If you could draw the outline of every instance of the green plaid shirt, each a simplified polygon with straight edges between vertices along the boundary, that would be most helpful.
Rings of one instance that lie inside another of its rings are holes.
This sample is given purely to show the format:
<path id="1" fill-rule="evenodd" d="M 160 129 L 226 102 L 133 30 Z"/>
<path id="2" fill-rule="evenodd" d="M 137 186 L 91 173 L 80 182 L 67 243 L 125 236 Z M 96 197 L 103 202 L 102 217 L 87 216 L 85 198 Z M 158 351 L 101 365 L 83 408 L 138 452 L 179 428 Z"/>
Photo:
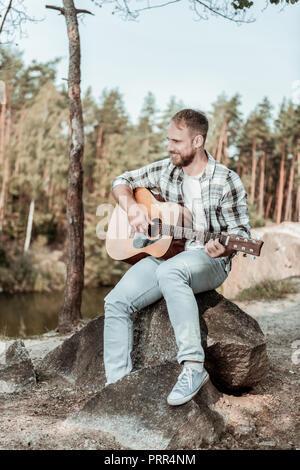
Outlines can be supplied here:
<path id="1" fill-rule="evenodd" d="M 206 151 L 208 161 L 203 175 L 199 177 L 199 183 L 202 195 L 204 230 L 214 233 L 228 232 L 230 234 L 238 234 L 244 237 L 251 238 L 250 225 L 247 198 L 247 194 L 240 178 L 236 172 L 219 163 Z M 181 167 L 176 167 L 172 162 L 170 157 L 162 160 L 149 164 L 139 169 L 128 171 L 115 178 L 112 184 L 112 189 L 119 184 L 124 184 L 133 189 L 140 187 L 151 189 L 157 188 L 164 200 L 184 204 L 184 197 L 182 188 L 184 174 Z M 226 264 L 226 269 L 228 273 L 231 269 L 231 260 L 234 255 L 223 257 Z"/>

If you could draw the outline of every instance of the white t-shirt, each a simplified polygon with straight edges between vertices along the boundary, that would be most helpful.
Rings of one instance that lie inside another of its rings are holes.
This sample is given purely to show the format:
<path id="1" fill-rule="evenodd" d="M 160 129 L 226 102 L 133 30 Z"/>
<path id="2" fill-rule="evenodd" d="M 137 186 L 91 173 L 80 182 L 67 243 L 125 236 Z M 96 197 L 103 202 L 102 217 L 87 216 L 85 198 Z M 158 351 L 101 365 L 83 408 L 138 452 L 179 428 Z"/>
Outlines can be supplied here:
<path id="1" fill-rule="evenodd" d="M 203 170 L 200 174 L 193 176 L 188 175 L 184 173 L 183 189 L 184 201 L 184 205 L 189 209 L 192 214 L 193 226 L 194 230 L 204 231 L 204 226 L 203 219 L 204 215 L 202 203 L 201 187 L 199 179 L 205 171 Z M 198 249 L 204 247 L 204 244 L 199 241 L 193 240 L 187 240 L 185 244 L 185 250 Z"/>

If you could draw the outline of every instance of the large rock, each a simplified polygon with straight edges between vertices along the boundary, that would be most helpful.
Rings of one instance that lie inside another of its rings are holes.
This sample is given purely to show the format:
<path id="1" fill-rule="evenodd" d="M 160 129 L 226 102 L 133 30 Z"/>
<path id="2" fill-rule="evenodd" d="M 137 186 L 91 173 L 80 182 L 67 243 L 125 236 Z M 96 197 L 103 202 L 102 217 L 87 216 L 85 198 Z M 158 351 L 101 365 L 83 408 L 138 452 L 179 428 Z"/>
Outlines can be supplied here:
<path id="1" fill-rule="evenodd" d="M 90 321 L 86 326 L 66 340 L 60 345 L 48 353 L 37 367 L 38 373 L 45 377 L 54 376 L 60 376 L 75 385 L 82 386 L 86 385 L 92 388 L 98 389 L 104 385 L 105 381 L 103 357 L 103 336 L 104 316 L 100 316 L 95 319 Z"/>
<path id="2" fill-rule="evenodd" d="M 0 357 L 0 393 L 11 393 L 20 391 L 23 389 L 33 385 L 36 383 L 36 378 L 32 362 L 22 340 L 15 340 Z"/>
<path id="3" fill-rule="evenodd" d="M 215 291 L 210 291 L 196 295 L 199 309 L 202 340 L 206 358 L 205 365 L 214 384 L 222 390 L 242 390 L 256 384 L 264 377 L 268 370 L 269 364 L 266 352 L 266 344 L 264 336 L 257 322 L 234 304 Z M 79 386 L 87 385 L 98 390 L 105 382 L 103 359 L 103 331 L 104 317 L 101 316 L 93 320 L 45 357 L 40 366 L 40 373 L 59 375 Z M 134 344 L 132 357 L 135 370 L 150 366 L 155 367 L 170 362 L 176 362 L 177 348 L 172 328 L 169 320 L 165 301 L 162 299 L 134 315 Z"/>
<path id="4" fill-rule="evenodd" d="M 89 429 L 98 430 L 114 438 L 117 444 L 127 449 L 157 449 L 193 449 L 210 445 L 217 441 L 224 429 L 224 421 L 221 416 L 210 409 L 209 405 L 219 399 L 220 394 L 216 392 L 211 384 L 207 383 L 199 393 L 196 400 L 189 401 L 185 406 L 171 407 L 166 403 L 166 397 L 173 385 L 181 368 L 175 364 L 165 364 L 160 366 L 144 368 L 127 375 L 121 380 L 104 388 L 84 404 L 82 409 L 67 419 L 65 424 L 83 429 Z"/>
<path id="5" fill-rule="evenodd" d="M 260 237 L 264 242 L 261 252 L 261 256 L 254 260 L 248 255 L 244 258 L 241 253 L 234 257 L 232 263 L 232 269 L 228 277 L 222 286 L 222 294 L 227 298 L 234 299 L 241 290 L 252 286 L 264 280 L 280 280 L 294 276 L 300 276 L 300 222 L 283 222 L 283 223 L 252 229 L 251 234 L 252 238 Z"/>

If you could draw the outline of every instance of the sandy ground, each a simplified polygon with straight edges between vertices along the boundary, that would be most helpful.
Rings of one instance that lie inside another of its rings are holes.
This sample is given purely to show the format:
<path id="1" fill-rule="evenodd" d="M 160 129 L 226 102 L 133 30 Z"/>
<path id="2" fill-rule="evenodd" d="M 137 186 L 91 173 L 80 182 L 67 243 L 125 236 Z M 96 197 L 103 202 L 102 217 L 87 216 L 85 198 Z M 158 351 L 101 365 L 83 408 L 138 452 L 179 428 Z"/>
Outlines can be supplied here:
<path id="1" fill-rule="evenodd" d="M 266 336 L 268 344 L 268 353 L 271 364 L 270 370 L 266 378 L 249 392 L 240 396 L 225 395 L 215 404 L 215 408 L 222 414 L 227 423 L 227 431 L 223 434 L 219 443 L 211 449 L 300 449 L 299 414 L 300 327 L 300 278 L 289 281 L 298 285 L 298 293 L 289 295 L 284 299 L 270 302 L 264 301 L 234 302 L 257 320 Z M 62 380 L 58 382 L 39 382 L 32 389 L 12 394 L 0 394 L 0 449 L 119 449 L 120 447 L 111 439 L 97 431 L 80 431 L 75 434 L 70 428 L 64 425 L 64 420 L 71 414 L 81 408 L 85 401 L 91 396 L 92 392 L 77 389 L 70 384 Z M 57 346 L 66 338 L 52 332 L 37 338 L 28 339 L 24 342 L 35 365 L 50 350 Z"/>

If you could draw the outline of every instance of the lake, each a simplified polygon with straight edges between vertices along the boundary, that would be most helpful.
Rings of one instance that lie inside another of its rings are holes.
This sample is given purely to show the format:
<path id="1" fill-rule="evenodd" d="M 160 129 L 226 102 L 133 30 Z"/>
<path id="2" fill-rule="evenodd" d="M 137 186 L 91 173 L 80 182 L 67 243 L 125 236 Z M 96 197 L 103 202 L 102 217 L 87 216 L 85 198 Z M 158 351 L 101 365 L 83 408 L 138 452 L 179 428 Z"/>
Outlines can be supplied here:
<path id="1" fill-rule="evenodd" d="M 10 338 L 24 338 L 45 333 L 55 329 L 58 324 L 58 314 L 62 305 L 63 297 L 63 291 L 46 293 L 30 293 L 10 294 L 0 293 L 0 334 Z M 96 288 L 88 288 L 83 290 L 83 296 L 81 312 L 84 319 L 91 319 L 96 317 L 104 312 L 104 298 L 108 292 L 113 288 L 111 287 L 98 287 Z"/>

